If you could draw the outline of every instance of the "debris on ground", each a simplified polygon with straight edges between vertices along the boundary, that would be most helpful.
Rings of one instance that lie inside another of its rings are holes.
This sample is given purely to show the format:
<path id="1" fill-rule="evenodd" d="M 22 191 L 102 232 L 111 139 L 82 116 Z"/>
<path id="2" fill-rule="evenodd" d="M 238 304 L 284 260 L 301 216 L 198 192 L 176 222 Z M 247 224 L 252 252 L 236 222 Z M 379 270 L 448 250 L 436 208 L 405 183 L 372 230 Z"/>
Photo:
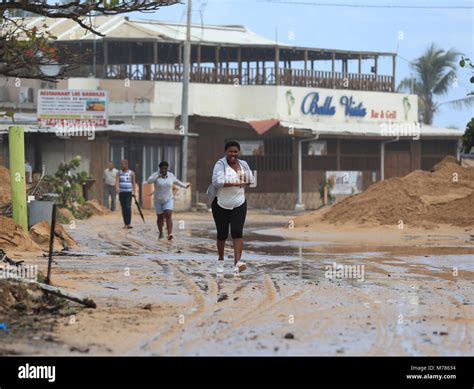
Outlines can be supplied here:
<path id="1" fill-rule="evenodd" d="M 53 288 L 53 292 L 44 290 L 43 284 L 12 279 L 0 279 L 0 322 L 3 326 L 4 332 L 0 346 L 0 355 L 11 355 L 13 350 L 21 355 L 22 351 L 17 351 L 18 343 L 23 342 L 29 345 L 38 344 L 42 342 L 57 342 L 53 335 L 65 317 L 69 317 L 71 312 L 77 312 L 78 308 L 74 308 L 75 304 L 66 300 L 64 294 L 52 293 L 58 288 Z M 87 301 L 89 305 L 95 307 L 93 300 L 82 299 Z"/>
<path id="2" fill-rule="evenodd" d="M 51 228 L 49 223 L 45 219 L 30 228 L 30 235 L 33 240 L 44 250 L 48 250 L 49 248 L 50 232 Z M 68 234 L 63 226 L 59 224 L 55 224 L 55 231 L 54 250 L 60 251 L 64 248 L 76 247 L 77 245 L 76 241 Z"/>
<path id="3" fill-rule="evenodd" d="M 0 322 L 6 316 L 10 319 L 19 315 L 27 315 L 49 313 L 60 313 L 60 311 L 69 307 L 65 300 L 56 297 L 52 294 L 42 289 L 39 283 L 31 282 L 27 283 L 12 279 L 0 279 Z"/>
<path id="4" fill-rule="evenodd" d="M 23 260 L 19 261 L 15 261 L 8 257 L 6 253 L 3 249 L 0 248 L 0 262 L 2 262 L 8 265 L 14 266 L 18 266 L 22 264 L 24 262 Z M 1 267 L 1 263 L 0 265 Z"/>
<path id="5" fill-rule="evenodd" d="M 66 299 L 77 303 L 89 308 L 96 308 L 96 303 L 92 300 L 87 298 L 83 298 L 80 296 L 67 292 L 53 286 L 41 283 L 35 283 L 44 293 L 49 293 L 58 297 Z"/>
<path id="6" fill-rule="evenodd" d="M 117 256 L 136 256 L 137 254 L 130 251 L 124 250 L 114 250 L 106 253 L 108 254 L 106 255 Z"/>
<path id="7" fill-rule="evenodd" d="M 349 197 L 322 212 L 316 211 L 295 219 L 295 226 L 305 226 L 320 222 L 334 224 L 340 224 L 351 223 L 370 226 L 385 225 L 395 225 L 401 222 L 416 227 L 435 228 L 439 224 L 449 224 L 455 226 L 474 226 L 474 213 L 471 208 L 474 203 L 474 169 L 462 167 L 454 157 L 448 156 L 434 166 L 431 172 L 419 170 L 414 171 L 403 177 L 397 177 L 377 182 L 361 193 Z"/>

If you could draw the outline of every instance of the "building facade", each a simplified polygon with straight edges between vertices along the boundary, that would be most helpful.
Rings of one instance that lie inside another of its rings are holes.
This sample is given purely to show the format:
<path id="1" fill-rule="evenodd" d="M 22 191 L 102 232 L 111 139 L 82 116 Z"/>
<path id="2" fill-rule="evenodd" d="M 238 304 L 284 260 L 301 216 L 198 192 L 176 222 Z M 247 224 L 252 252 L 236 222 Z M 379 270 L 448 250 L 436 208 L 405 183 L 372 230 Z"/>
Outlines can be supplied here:
<path id="1" fill-rule="evenodd" d="M 31 126 L 32 142 L 27 141 L 27 151 L 37 171 L 46 163 L 49 172 L 62 159 L 77 153 L 83 155 L 83 168 L 94 177 L 100 176 L 108 160 L 128 159 L 141 182 L 156 169 L 160 160 L 167 160 L 179 178 L 183 163 L 187 163 L 189 180 L 192 185 L 192 202 L 203 202 L 214 162 L 223 155 L 225 142 L 233 138 L 242 144 L 242 156 L 257 173 L 257 187 L 249 190 L 248 200 L 250 207 L 292 209 L 302 200 L 308 210 L 321 206 L 320 187 L 322 181 L 333 174 L 336 180 L 344 180 L 339 187 L 341 197 L 364 189 L 378 180 L 406 174 L 414 169 L 428 169 L 447 154 L 456 155 L 461 131 L 419 126 L 417 96 L 395 92 L 396 54 L 297 47 L 286 45 L 264 38 L 241 26 L 193 26 L 190 76 L 188 161 L 182 161 L 181 95 L 182 91 L 184 25 L 115 17 L 97 17 L 96 24 L 107 37 L 98 37 L 85 32 L 73 22 L 38 18 L 30 23 L 48 24 L 52 34 L 58 37 L 56 44 L 61 51 L 85 52 L 84 62 L 69 71 L 69 78 L 51 86 L 35 80 L 23 80 L 20 89 L 10 79 L 0 90 L 0 107 L 21 109 L 24 113 L 36 114 L 37 90 L 41 88 L 107 90 L 109 95 L 108 112 L 111 125 L 98 131 L 93 141 L 82 139 L 55 139 L 51 131 Z M 94 185 L 90 196 L 101 198 L 101 185 Z"/>

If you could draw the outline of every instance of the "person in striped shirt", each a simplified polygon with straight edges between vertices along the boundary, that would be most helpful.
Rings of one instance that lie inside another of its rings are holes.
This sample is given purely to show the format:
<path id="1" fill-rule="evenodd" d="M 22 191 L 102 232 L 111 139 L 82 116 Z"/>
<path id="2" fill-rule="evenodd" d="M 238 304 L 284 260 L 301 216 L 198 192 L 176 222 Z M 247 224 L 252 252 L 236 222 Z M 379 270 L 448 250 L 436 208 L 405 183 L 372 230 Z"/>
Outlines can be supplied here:
<path id="1" fill-rule="evenodd" d="M 116 190 L 119 194 L 119 199 L 122 211 L 122 215 L 124 223 L 124 228 L 130 229 L 134 227 L 131 226 L 132 208 L 132 198 L 135 194 L 135 188 L 136 184 L 135 177 L 135 173 L 129 169 L 129 164 L 127 160 L 122 160 L 120 164 L 121 164 L 121 169 L 116 176 Z"/>

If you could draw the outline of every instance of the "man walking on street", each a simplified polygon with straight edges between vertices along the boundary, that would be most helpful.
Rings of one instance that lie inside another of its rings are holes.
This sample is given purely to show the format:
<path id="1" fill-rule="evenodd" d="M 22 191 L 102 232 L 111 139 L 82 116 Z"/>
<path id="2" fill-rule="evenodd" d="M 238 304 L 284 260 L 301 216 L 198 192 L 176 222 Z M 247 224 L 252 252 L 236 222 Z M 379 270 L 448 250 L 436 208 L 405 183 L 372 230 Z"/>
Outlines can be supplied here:
<path id="1" fill-rule="evenodd" d="M 116 207 L 116 178 L 118 171 L 114 166 L 114 162 L 109 162 L 108 167 L 104 171 L 103 175 L 104 191 L 104 205 L 112 211 L 115 211 Z M 111 203 L 109 207 L 109 198 L 111 198 Z"/>
<path id="2" fill-rule="evenodd" d="M 121 207 L 124 224 L 124 228 L 130 229 L 134 227 L 131 226 L 132 208 L 131 210 L 132 202 L 132 198 L 135 194 L 135 173 L 129 169 L 129 165 L 127 160 L 121 160 L 121 169 L 116 176 L 116 190 L 119 194 L 119 199 Z"/>

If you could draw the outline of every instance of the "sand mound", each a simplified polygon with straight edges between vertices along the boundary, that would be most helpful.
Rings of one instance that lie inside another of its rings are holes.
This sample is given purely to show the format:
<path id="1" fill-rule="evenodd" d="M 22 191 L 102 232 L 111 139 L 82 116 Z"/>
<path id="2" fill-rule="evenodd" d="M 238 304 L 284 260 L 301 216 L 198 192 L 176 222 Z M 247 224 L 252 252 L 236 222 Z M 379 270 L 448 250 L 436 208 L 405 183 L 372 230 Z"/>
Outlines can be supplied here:
<path id="1" fill-rule="evenodd" d="M 8 169 L 3 166 L 0 166 L 0 204 L 3 204 L 11 202 L 11 196 L 10 177 L 10 173 Z"/>
<path id="2" fill-rule="evenodd" d="M 51 228 L 49 223 L 45 220 L 41 222 L 36 224 L 30 228 L 30 235 L 35 242 L 40 245 L 42 249 L 47 250 L 49 249 L 49 245 L 50 231 Z M 56 223 L 55 230 L 54 250 L 59 251 L 66 247 L 74 247 L 78 245 L 73 238 L 68 234 L 62 225 Z"/>
<path id="3" fill-rule="evenodd" d="M 89 200 L 81 206 L 80 211 L 79 209 L 80 214 L 87 214 L 91 216 L 96 215 L 104 215 L 110 213 L 111 211 L 107 208 L 103 206 L 96 200 Z"/>
<path id="4" fill-rule="evenodd" d="M 0 216 L 0 248 L 9 249 L 13 249 L 17 251 L 40 251 L 41 249 L 31 238 L 20 226 L 16 225 L 13 219 L 2 216 Z"/>
<path id="5" fill-rule="evenodd" d="M 58 212 L 65 220 L 70 221 L 75 219 L 73 213 L 67 208 L 58 208 Z"/>
<path id="6" fill-rule="evenodd" d="M 433 226 L 433 224 L 449 224 L 457 226 L 474 226 L 474 212 L 472 207 L 474 199 L 474 169 L 461 167 L 454 157 L 448 156 L 434 166 L 431 172 L 416 170 L 403 177 L 398 177 L 386 180 L 373 184 L 364 192 L 347 198 L 324 212 L 317 211 L 295 219 L 296 226 L 311 224 L 317 221 L 333 224 L 340 224 L 351 223 L 374 226 L 379 225 L 395 225 L 401 220 L 404 224 L 421 227 Z"/>

